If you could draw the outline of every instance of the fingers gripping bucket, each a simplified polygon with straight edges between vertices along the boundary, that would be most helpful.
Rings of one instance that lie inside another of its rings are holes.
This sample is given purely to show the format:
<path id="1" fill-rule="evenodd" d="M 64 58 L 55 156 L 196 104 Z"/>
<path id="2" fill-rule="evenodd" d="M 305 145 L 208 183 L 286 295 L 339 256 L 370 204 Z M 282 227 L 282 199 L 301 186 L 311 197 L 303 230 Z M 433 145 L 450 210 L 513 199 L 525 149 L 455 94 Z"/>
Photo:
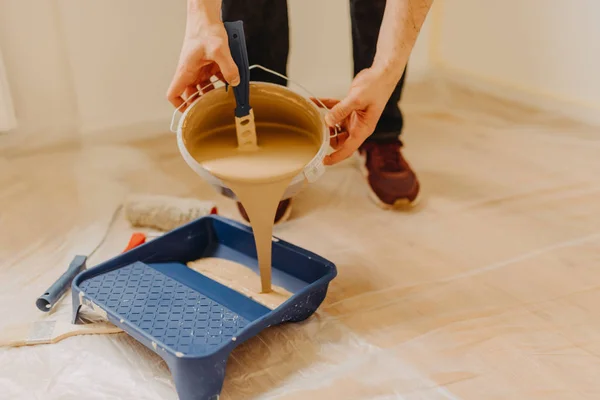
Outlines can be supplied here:
<path id="1" fill-rule="evenodd" d="M 320 143 L 320 148 L 313 158 L 299 174 L 295 176 L 283 195 L 282 200 L 290 198 L 300 192 L 306 183 L 315 182 L 324 172 L 323 160 L 327 153 L 331 136 L 320 109 L 309 99 L 284 86 L 270 83 L 251 81 L 250 86 L 250 97 L 257 127 L 261 124 L 272 123 L 304 130 L 311 135 Z M 176 130 L 174 130 L 175 114 L 170 129 L 177 134 L 177 143 L 182 156 L 189 167 L 221 193 L 231 198 L 236 198 L 235 194 L 219 179 L 213 175 L 192 157 L 185 144 L 194 134 L 205 133 L 226 128 L 236 129 L 233 113 L 236 104 L 233 90 L 227 90 L 222 86 L 201 95 L 184 111 L 177 124 Z M 255 65 L 249 68 L 259 68 L 290 80 L 284 76 L 260 66 Z M 260 128 L 257 128 L 257 136 L 260 144 Z"/>

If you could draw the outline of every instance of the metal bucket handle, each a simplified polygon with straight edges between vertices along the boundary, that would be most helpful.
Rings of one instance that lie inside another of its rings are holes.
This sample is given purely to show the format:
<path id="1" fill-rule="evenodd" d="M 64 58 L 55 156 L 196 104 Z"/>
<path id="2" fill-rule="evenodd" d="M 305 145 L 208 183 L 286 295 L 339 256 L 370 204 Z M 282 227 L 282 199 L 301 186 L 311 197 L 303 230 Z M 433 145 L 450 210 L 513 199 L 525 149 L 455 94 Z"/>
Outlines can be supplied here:
<path id="1" fill-rule="evenodd" d="M 318 102 L 320 106 L 330 112 L 330 110 L 318 97 L 313 94 L 308 90 L 301 85 L 284 75 L 260 65 L 256 64 L 249 67 L 250 70 L 257 68 L 261 69 L 274 75 L 287 80 L 289 82 L 299 87 Z M 170 132 L 176 133 L 177 131 L 175 127 L 178 123 L 176 123 L 176 114 L 185 104 L 189 103 L 192 99 L 198 95 L 199 98 L 200 92 L 214 84 L 216 82 L 223 82 L 217 78 L 216 80 L 205 86 L 201 88 L 196 92 L 191 95 L 178 107 L 174 110 L 171 121 L 170 128 Z M 334 133 L 330 134 L 330 138 L 336 138 L 341 131 L 341 127 L 337 123 L 334 128 Z"/>

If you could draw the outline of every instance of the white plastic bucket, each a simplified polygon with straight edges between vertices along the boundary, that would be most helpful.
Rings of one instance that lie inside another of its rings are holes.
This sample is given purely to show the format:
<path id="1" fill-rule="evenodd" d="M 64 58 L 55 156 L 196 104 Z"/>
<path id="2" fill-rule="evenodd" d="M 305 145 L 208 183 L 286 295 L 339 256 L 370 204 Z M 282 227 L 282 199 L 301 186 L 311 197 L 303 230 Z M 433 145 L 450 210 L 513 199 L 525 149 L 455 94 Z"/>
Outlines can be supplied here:
<path id="1" fill-rule="evenodd" d="M 303 170 L 293 179 L 283 195 L 282 200 L 288 199 L 300 192 L 306 183 L 311 183 L 317 180 L 324 172 L 323 160 L 327 153 L 331 136 L 330 131 L 324 120 L 322 111 L 309 99 L 284 86 L 271 83 L 251 81 L 250 86 L 250 103 L 253 109 L 257 126 L 262 123 L 276 123 L 302 129 L 311 134 L 320 144 L 319 150 Z M 224 85 L 198 97 L 182 114 L 175 130 L 172 123 L 171 129 L 177 134 L 177 143 L 182 156 L 189 167 L 221 193 L 231 198 L 236 198 L 235 194 L 219 179 L 213 175 L 192 157 L 186 147 L 186 142 L 196 132 L 206 132 L 218 129 L 222 129 L 227 126 L 235 127 L 234 111 L 236 104 L 233 90 L 226 91 Z M 260 142 L 260 132 L 257 128 L 257 137 Z M 252 66 L 257 67 L 270 71 L 259 66 Z M 265 101 L 266 97 L 272 101 Z M 263 109 L 268 106 L 268 110 Z"/>

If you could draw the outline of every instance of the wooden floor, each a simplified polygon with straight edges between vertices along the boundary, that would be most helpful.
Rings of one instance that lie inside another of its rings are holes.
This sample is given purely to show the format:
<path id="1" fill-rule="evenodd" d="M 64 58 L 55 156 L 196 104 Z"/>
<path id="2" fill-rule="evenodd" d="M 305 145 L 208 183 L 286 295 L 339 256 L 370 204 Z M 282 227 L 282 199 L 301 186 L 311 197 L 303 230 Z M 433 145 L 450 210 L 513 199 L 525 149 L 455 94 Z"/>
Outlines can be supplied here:
<path id="1" fill-rule="evenodd" d="M 336 262 L 339 272 L 320 311 L 305 323 L 273 328 L 241 346 L 231 357 L 222 399 L 545 399 L 600 399 L 600 130 L 555 115 L 521 107 L 441 83 L 410 87 L 404 99 L 406 154 L 422 181 L 424 200 L 413 212 L 385 212 L 373 206 L 354 160 L 329 169 L 325 176 L 297 197 L 291 221 L 276 228 L 276 235 Z M 217 201 L 223 214 L 239 220 L 233 204 L 198 179 L 179 156 L 173 134 L 145 137 L 140 132 L 35 146 L 35 141 L 0 150 L 0 329 L 9 323 L 33 321 L 41 314 L 34 307 L 35 298 L 63 271 L 74 253 L 86 253 L 98 242 L 113 211 L 126 194 L 134 192 L 192 196 Z M 124 335 L 74 337 L 53 345 L 0 350 L 0 399 L 176 399 L 169 371 L 158 357 Z M 91 264 L 114 255 L 125 247 L 130 230 L 121 220 Z"/>

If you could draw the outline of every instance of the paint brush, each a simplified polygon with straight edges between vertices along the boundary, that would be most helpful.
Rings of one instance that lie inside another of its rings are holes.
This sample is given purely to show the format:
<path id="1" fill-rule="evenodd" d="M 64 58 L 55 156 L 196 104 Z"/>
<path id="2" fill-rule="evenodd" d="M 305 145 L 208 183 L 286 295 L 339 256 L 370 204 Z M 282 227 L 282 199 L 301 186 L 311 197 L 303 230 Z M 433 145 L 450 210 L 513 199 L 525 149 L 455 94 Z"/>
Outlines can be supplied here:
<path id="1" fill-rule="evenodd" d="M 236 101 L 235 115 L 236 131 L 239 150 L 257 150 L 257 144 L 256 129 L 253 111 L 249 104 L 250 82 L 250 71 L 243 25 L 243 21 L 235 21 L 233 22 L 225 22 L 224 25 L 227 32 L 231 54 L 238 68 L 240 76 L 240 84 L 233 89 Z"/>

